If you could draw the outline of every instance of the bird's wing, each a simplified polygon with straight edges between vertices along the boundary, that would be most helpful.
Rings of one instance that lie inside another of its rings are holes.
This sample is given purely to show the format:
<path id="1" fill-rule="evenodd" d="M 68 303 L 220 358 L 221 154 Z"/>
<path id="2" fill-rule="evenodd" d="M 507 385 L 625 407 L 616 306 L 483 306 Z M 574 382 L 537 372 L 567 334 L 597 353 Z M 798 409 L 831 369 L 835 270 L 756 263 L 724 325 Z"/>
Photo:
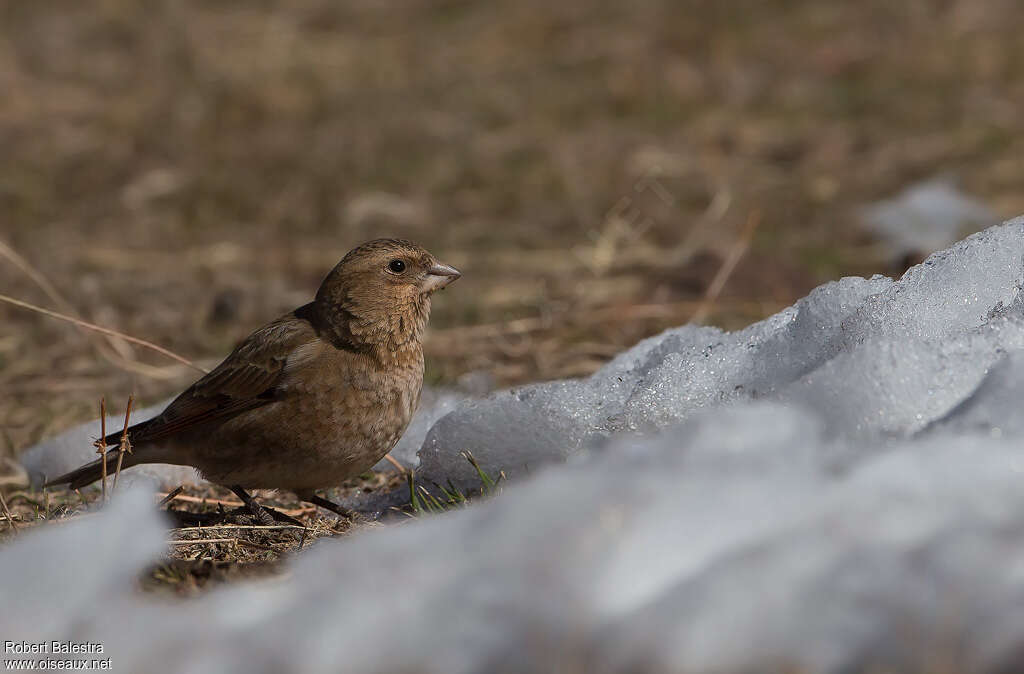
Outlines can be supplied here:
<path id="1" fill-rule="evenodd" d="M 223 362 L 181 394 L 157 418 L 141 424 L 130 435 L 134 443 L 159 440 L 213 421 L 222 420 L 278 400 L 283 393 L 282 386 L 291 374 L 313 361 L 324 345 L 308 321 L 289 314 L 257 330 L 236 348 Z"/>

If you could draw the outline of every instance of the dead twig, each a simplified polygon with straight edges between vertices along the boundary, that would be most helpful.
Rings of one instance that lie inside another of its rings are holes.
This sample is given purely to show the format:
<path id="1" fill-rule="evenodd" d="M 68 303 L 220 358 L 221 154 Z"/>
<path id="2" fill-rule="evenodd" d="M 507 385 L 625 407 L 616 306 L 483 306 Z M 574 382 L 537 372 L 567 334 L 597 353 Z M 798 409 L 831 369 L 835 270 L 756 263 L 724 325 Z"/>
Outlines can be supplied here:
<path id="1" fill-rule="evenodd" d="M 176 500 L 183 502 L 194 503 L 202 505 L 206 504 L 219 505 L 231 507 L 238 507 L 244 505 L 241 501 L 233 499 L 220 499 L 205 497 L 199 497 L 188 495 L 179 495 Z"/>
<path id="2" fill-rule="evenodd" d="M 174 529 L 175 533 L 195 531 L 208 531 L 212 529 L 265 530 L 298 529 L 305 531 L 308 527 L 301 527 L 297 525 L 289 524 L 267 525 L 222 524 L 212 524 L 201 526 L 179 527 Z"/>
<path id="3" fill-rule="evenodd" d="M 125 453 L 131 453 L 132 449 L 127 434 L 133 402 L 133 395 L 130 395 L 128 401 L 125 414 L 124 426 L 118 450 L 118 458 L 114 475 L 112 489 L 116 489 L 119 476 L 122 468 L 123 458 Z"/>
<path id="4" fill-rule="evenodd" d="M 108 502 L 107 493 L 107 472 L 106 451 L 107 447 L 105 440 L 107 435 L 106 430 L 106 414 L 105 397 L 101 397 L 100 411 L 101 431 L 101 436 L 93 443 L 101 459 L 101 472 L 102 476 L 101 481 L 102 491 L 101 495 L 103 503 Z"/>
<path id="5" fill-rule="evenodd" d="M 0 505 L 2 505 L 3 512 L 8 521 L 12 531 L 16 536 L 18 533 L 18 528 L 12 515 L 9 509 L 5 498 L 2 491 L 0 491 Z"/>
<path id="6" fill-rule="evenodd" d="M 177 496 L 181 494 L 184 489 L 184 485 L 180 485 L 161 499 L 157 507 L 162 507 L 166 505 L 176 498 Z"/>
<path id="7" fill-rule="evenodd" d="M 174 540 L 164 541 L 168 545 L 185 545 L 220 544 L 230 544 L 234 545 L 238 543 L 238 539 L 230 538 L 214 538 L 212 539 L 200 539 L 190 540 L 186 539 L 180 540 Z"/>
<path id="8" fill-rule="evenodd" d="M 76 314 L 72 306 L 59 292 L 53 284 L 26 259 L 5 242 L 0 239 L 0 256 L 4 257 L 16 267 L 34 283 L 41 288 L 46 295 L 64 311 L 69 314 Z"/>
<path id="9" fill-rule="evenodd" d="M 220 499 L 204 497 L 197 497 L 183 494 L 176 497 L 177 502 L 192 503 L 202 505 L 206 504 L 236 508 L 240 507 L 244 505 L 241 501 L 232 499 Z M 290 516 L 296 517 L 316 511 L 316 507 L 312 505 L 308 505 L 293 509 L 281 509 L 280 512 Z"/>
<path id="10" fill-rule="evenodd" d="M 48 316 L 69 322 L 79 327 L 95 331 L 106 335 L 120 338 L 128 342 L 150 349 L 189 367 L 206 374 L 207 370 L 198 366 L 181 356 L 149 341 L 134 337 L 118 331 L 100 326 L 81 319 L 54 311 L 1 294 L 0 301 Z"/>
<path id="11" fill-rule="evenodd" d="M 106 335 L 106 343 L 97 339 L 91 339 L 100 355 L 118 367 L 154 378 L 166 379 L 173 375 L 162 368 L 157 368 L 136 360 L 127 343 L 132 340 L 125 335 L 111 334 Z M 81 320 L 81 315 L 72 305 L 41 272 L 9 245 L 0 240 L 0 256 L 4 257 L 41 288 L 46 295 L 68 316 Z"/>

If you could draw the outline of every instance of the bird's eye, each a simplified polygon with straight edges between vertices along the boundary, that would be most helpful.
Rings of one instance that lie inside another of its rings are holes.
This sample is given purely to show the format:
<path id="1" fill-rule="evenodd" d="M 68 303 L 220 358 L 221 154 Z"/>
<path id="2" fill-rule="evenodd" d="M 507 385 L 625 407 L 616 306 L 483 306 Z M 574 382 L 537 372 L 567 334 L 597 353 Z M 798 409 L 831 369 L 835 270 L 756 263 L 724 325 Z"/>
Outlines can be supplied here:
<path id="1" fill-rule="evenodd" d="M 392 273 L 399 274 L 405 271 L 406 265 L 404 261 L 399 259 L 395 259 L 389 262 L 388 268 Z"/>

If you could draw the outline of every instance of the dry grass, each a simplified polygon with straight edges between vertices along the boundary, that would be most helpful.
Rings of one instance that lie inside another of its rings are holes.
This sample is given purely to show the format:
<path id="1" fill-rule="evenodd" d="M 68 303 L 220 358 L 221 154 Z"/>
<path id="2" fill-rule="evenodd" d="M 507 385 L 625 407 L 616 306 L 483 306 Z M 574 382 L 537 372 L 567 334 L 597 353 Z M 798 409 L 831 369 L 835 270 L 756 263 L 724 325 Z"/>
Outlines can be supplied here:
<path id="1" fill-rule="evenodd" d="M 257 494 L 261 503 L 297 519 L 303 526 L 284 524 L 268 526 L 238 522 L 192 526 L 172 526 L 169 522 L 166 560 L 145 572 L 142 580 L 142 588 L 183 596 L 189 596 L 227 580 L 280 573 L 282 563 L 321 538 L 341 536 L 374 523 L 357 518 L 353 521 L 342 519 L 296 500 L 289 494 L 266 491 Z M 62 489 L 11 491 L 5 497 L 0 492 L 0 507 L 4 520 L 0 528 L 0 543 L 35 527 L 61 524 L 75 518 L 92 516 L 102 504 L 104 497 L 97 486 L 77 491 Z M 229 490 L 209 485 L 186 485 L 168 494 L 155 494 L 154 507 L 185 513 L 216 514 L 238 508 L 242 504 Z M 370 474 L 350 481 L 336 491 L 336 495 L 344 496 L 346 492 L 404 488 L 404 478 L 396 474 Z"/>
<path id="2" fill-rule="evenodd" d="M 706 322 L 734 328 L 776 311 L 824 280 L 848 274 L 893 273 L 885 251 L 856 227 L 856 208 L 940 171 L 958 174 L 966 188 L 1007 217 L 1024 211 L 1024 115 L 1024 14 L 1015 0 L 922 0 L 825 3 L 809 0 L 733 0 L 717 3 L 669 0 L 470 3 L 446 0 L 358 3 L 298 0 L 239 5 L 176 0 L 32 3 L 0 0 L 0 145 L 0 238 L 10 245 L 0 264 L 2 294 L 153 342 L 200 364 L 213 364 L 254 327 L 308 300 L 323 274 L 354 242 L 386 234 L 417 239 L 465 272 L 464 280 L 437 299 L 428 346 L 428 379 L 442 383 L 481 369 L 503 384 L 589 373 L 626 345 L 701 313 Z M 94 416 L 97 396 L 150 404 L 189 384 L 196 372 L 117 338 L 88 338 L 72 326 L 10 306 L 0 306 L 0 460 L 48 435 Z M 226 544 L 173 545 L 213 577 Z M 49 494 L 42 521 L 80 511 L 74 494 Z M 8 493 L 16 521 L 27 501 Z M 289 546 L 254 537 L 252 542 L 280 552 Z M 742 233 L 753 211 L 759 224 Z"/>

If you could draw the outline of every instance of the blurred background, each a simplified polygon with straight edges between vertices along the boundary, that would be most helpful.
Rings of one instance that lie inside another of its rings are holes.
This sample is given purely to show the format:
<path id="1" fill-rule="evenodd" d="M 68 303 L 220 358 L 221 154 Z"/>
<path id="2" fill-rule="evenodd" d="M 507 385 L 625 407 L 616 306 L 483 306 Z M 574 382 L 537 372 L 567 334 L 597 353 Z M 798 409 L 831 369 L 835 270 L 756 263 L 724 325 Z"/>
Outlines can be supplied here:
<path id="1" fill-rule="evenodd" d="M 0 1 L 0 293 L 143 337 L 203 364 L 214 363 L 255 327 L 309 300 L 325 272 L 354 244 L 380 235 L 412 238 L 464 271 L 464 280 L 436 299 L 428 350 L 428 382 L 451 385 L 470 373 L 499 385 L 585 374 L 640 338 L 694 320 L 733 330 L 776 312 L 823 282 L 846 275 L 900 274 L 910 263 L 975 229 L 1024 212 L 1024 10 L 1016 0 L 722 1 L 353 1 L 301 0 L 236 3 L 170 0 L 81 2 Z M 0 304 L 0 457 L 95 414 L 101 393 L 118 409 L 133 390 L 143 404 L 156 402 L 190 382 L 196 372 L 138 348 L 84 334 L 70 324 Z"/>

